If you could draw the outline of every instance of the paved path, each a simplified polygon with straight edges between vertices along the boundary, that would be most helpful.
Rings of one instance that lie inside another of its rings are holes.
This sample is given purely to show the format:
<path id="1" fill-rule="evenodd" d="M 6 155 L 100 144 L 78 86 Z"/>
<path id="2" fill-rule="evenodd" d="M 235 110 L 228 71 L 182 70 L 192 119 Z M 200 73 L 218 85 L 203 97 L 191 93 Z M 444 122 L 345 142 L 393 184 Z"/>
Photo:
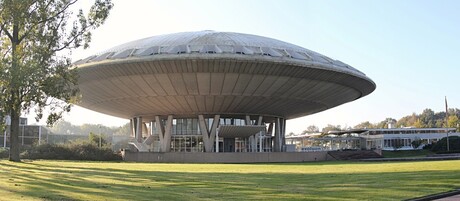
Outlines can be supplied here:
<path id="1" fill-rule="evenodd" d="M 452 196 L 439 199 L 436 199 L 436 201 L 460 201 L 460 194 Z"/>

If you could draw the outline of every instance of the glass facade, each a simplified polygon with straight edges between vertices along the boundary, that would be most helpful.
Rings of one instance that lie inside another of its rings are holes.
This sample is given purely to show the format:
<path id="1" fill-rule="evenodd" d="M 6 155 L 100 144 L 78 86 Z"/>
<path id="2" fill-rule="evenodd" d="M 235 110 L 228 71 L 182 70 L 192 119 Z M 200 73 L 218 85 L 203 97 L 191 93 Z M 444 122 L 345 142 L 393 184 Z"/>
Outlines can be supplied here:
<path id="1" fill-rule="evenodd" d="M 172 120 L 171 143 L 171 152 L 204 152 L 204 144 L 198 118 L 175 118 Z M 271 143 L 272 145 L 271 137 L 264 136 L 258 137 L 256 146 L 252 148 L 249 138 L 235 138 L 234 152 L 248 152 L 260 150 L 260 146 L 262 146 L 261 150 L 267 152 L 271 151 Z M 151 127 L 151 131 L 153 135 L 153 142 L 150 146 L 150 151 L 159 152 L 159 147 L 160 143 L 159 134 L 156 123 L 155 121 Z M 246 125 L 246 120 L 242 118 L 219 118 L 219 125 L 237 125 L 241 126 Z M 210 131 L 214 120 L 213 118 L 205 118 L 205 123 Z M 220 152 L 224 151 L 223 148 L 223 143 L 224 139 L 221 137 L 218 139 Z M 252 125 L 256 123 L 255 119 L 250 121 Z"/>
<path id="2" fill-rule="evenodd" d="M 172 131 L 172 135 L 201 135 L 201 133 L 199 129 L 198 120 L 199 119 L 193 119 L 189 118 L 187 119 L 175 119 L 173 120 Z"/>
<path id="3" fill-rule="evenodd" d="M 198 118 L 177 118 L 172 120 L 171 143 L 171 152 L 203 152 L 204 148 L 202 136 L 199 125 Z M 160 145 L 157 126 L 155 121 L 152 127 L 152 133 L 154 136 L 152 145 L 151 149 L 155 152 L 159 152 L 159 145 Z M 206 119 L 207 123 L 211 122 L 212 126 L 212 119 Z"/>

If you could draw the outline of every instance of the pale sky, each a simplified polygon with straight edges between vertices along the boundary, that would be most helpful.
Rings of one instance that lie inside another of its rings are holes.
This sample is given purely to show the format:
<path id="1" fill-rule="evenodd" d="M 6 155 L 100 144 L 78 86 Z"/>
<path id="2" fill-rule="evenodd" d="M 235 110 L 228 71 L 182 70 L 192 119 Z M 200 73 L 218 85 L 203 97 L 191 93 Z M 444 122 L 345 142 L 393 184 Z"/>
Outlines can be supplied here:
<path id="1" fill-rule="evenodd" d="M 369 95 L 358 100 L 312 115 L 287 121 L 287 133 L 292 132 L 298 133 L 313 124 L 321 128 L 329 124 L 348 126 L 353 126 L 364 121 L 377 122 L 389 117 L 397 119 L 414 112 L 419 113 L 426 108 L 431 108 L 436 112 L 444 110 L 444 96 L 447 96 L 450 108 L 459 107 L 460 95 L 459 83 L 460 69 L 459 65 L 460 53 L 460 1 L 427 1 L 419 0 L 403 1 L 375 0 L 333 1 L 281 0 L 277 1 L 261 0 L 193 0 L 138 0 L 134 1 L 114 0 L 115 7 L 105 24 L 94 32 L 90 49 L 73 51 L 73 62 L 126 42 L 155 35 L 179 32 L 209 30 L 235 32 L 265 36 L 298 45 L 344 62 L 362 71 L 377 84 L 377 89 Z M 121 126 L 129 120 L 111 117 L 75 106 L 64 118 L 74 124 L 92 123 L 113 126 Z M 78 7 L 87 7 L 90 1 L 84 0 Z"/>

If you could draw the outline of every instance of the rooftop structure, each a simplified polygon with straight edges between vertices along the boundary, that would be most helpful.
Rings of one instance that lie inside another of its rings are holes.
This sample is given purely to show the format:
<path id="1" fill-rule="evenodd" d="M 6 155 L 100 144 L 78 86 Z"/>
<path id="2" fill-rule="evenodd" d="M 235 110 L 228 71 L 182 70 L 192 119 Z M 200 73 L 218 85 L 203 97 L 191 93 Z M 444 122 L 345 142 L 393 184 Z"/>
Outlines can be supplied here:
<path id="1" fill-rule="evenodd" d="M 81 106 L 96 111 L 123 118 L 131 119 L 133 134 L 136 138 L 134 144 L 138 150 L 146 150 L 164 152 L 177 151 L 236 152 L 283 151 L 286 119 L 291 119 L 319 112 L 363 97 L 375 90 L 376 84 L 363 73 L 342 62 L 301 47 L 281 41 L 261 36 L 228 32 L 201 31 L 177 33 L 150 37 L 123 44 L 76 62 L 80 75 L 79 83 L 82 96 Z"/>

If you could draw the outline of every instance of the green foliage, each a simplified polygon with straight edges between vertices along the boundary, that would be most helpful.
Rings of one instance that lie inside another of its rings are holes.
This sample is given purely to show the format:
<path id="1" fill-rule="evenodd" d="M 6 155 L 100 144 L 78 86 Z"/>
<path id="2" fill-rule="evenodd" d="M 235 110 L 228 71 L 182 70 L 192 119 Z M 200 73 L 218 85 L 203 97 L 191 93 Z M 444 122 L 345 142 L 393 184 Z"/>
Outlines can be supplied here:
<path id="1" fill-rule="evenodd" d="M 117 135 L 128 135 L 128 137 L 131 133 L 130 123 L 129 122 L 124 125 L 116 129 L 114 133 L 112 134 Z"/>
<path id="2" fill-rule="evenodd" d="M 431 150 L 434 152 L 446 152 L 447 150 L 447 137 L 444 137 L 432 146 Z M 452 152 L 456 152 L 460 151 L 460 137 L 458 136 L 449 136 L 449 148 Z"/>
<path id="3" fill-rule="evenodd" d="M 376 126 L 368 121 L 364 121 L 366 122 L 363 122 L 359 124 L 354 126 L 355 129 L 371 129 L 376 128 Z"/>
<path id="4" fill-rule="evenodd" d="M 102 147 L 106 147 L 108 144 L 108 143 L 103 134 L 96 134 L 92 132 L 90 132 L 89 137 L 89 142 L 98 146 L 101 145 Z"/>
<path id="5" fill-rule="evenodd" d="M 427 108 L 420 114 L 412 113 L 411 115 L 405 116 L 401 118 L 397 121 L 392 118 L 387 118 L 381 122 L 375 123 L 370 123 L 369 121 L 363 122 L 353 127 L 356 129 L 361 129 L 366 128 L 370 129 L 377 128 L 388 128 L 388 121 L 396 122 L 396 128 L 403 127 L 428 128 L 437 128 L 446 127 L 445 119 L 447 114 L 444 112 L 436 112 L 436 113 L 432 110 Z M 460 128 L 457 126 L 460 125 L 460 109 L 455 108 L 451 108 L 448 112 L 449 116 L 448 123 L 448 127 L 452 128 L 456 128 L 460 133 Z"/>
<path id="6" fill-rule="evenodd" d="M 420 147 L 422 145 L 423 141 L 420 139 L 416 139 L 412 141 L 411 144 L 414 149 L 416 149 Z"/>
<path id="7" fill-rule="evenodd" d="M 122 126 L 118 127 L 109 127 L 99 124 L 89 124 L 77 125 L 73 125 L 69 122 L 62 120 L 60 120 L 51 127 L 51 131 L 56 134 L 68 134 L 85 135 L 91 133 L 91 132 L 96 133 L 101 133 L 111 135 L 129 135 L 130 133 L 130 127 L 129 122 Z"/>
<path id="8" fill-rule="evenodd" d="M 340 125 L 334 125 L 328 124 L 327 126 L 322 129 L 322 133 L 325 134 L 326 134 L 330 131 L 341 131 L 342 129 Z"/>
<path id="9" fill-rule="evenodd" d="M 450 115 L 448 119 L 448 127 L 453 128 L 457 128 L 457 131 L 460 131 L 459 128 L 460 130 L 460 121 L 458 116 L 454 115 Z"/>
<path id="10" fill-rule="evenodd" d="M 21 153 L 21 158 L 34 159 L 46 159 L 69 160 L 83 160 L 102 161 L 106 161 L 121 160 L 121 156 L 113 152 L 110 148 L 106 147 L 99 148 L 96 144 L 82 141 L 64 144 L 45 144 L 32 147 L 25 150 Z"/>
<path id="11" fill-rule="evenodd" d="M 421 125 L 424 128 L 431 128 L 436 127 L 436 124 L 435 114 L 433 110 L 427 108 L 420 114 L 418 119 L 420 119 Z"/>
<path id="12" fill-rule="evenodd" d="M 9 150 L 1 147 L 0 150 L 0 159 L 4 158 L 8 158 L 9 156 Z"/>
<path id="13" fill-rule="evenodd" d="M 319 132 L 319 128 L 315 125 L 311 125 L 307 127 L 307 130 L 304 130 L 301 134 L 313 133 L 317 133 Z"/>
<path id="14" fill-rule="evenodd" d="M 19 117 L 22 112 L 29 112 L 33 109 L 36 114 L 37 121 L 42 118 L 45 110 L 50 111 L 46 121 L 50 125 L 60 119 L 63 113 L 70 111 L 71 104 L 77 102 L 79 90 L 77 86 L 78 74 L 68 55 L 72 49 L 82 46 L 86 48 L 91 40 L 91 31 L 104 23 L 113 5 L 110 0 L 96 0 L 86 17 L 81 9 L 75 17 L 69 8 L 79 0 L 0 0 L 0 104 L 0 110 L 11 116 L 11 150 L 10 160 L 19 162 Z M 63 49 L 67 53 L 60 53 Z M 2 120 L 4 115 L 0 114 Z"/>

